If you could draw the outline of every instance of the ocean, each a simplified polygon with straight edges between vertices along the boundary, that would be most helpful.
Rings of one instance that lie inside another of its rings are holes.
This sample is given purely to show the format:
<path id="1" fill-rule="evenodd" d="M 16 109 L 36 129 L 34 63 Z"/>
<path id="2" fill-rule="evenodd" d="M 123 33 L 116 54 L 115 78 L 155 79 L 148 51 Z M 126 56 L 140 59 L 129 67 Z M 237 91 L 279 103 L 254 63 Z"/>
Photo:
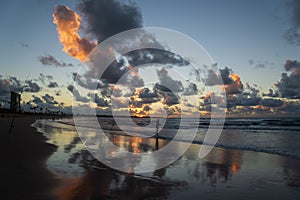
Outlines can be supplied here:
<path id="1" fill-rule="evenodd" d="M 225 148 L 261 152 L 286 156 L 291 158 L 300 159 L 300 118 L 258 118 L 242 119 L 228 118 L 224 123 L 222 133 L 215 146 Z M 193 142 L 196 144 L 203 144 L 206 133 L 210 123 L 210 119 L 185 119 L 184 125 L 180 126 L 180 119 L 174 118 L 160 120 L 161 127 L 160 128 L 159 137 L 164 139 L 171 140 L 179 129 L 188 136 L 190 128 L 198 125 L 198 130 Z M 129 119 L 124 117 L 119 119 L 119 123 L 121 123 L 122 131 L 117 126 L 113 126 L 112 118 L 108 117 L 102 117 L 98 119 L 102 128 L 116 134 L 124 135 L 124 134 L 137 136 L 137 133 L 142 132 L 144 137 L 152 137 L 156 129 L 155 125 L 156 119 L 153 119 L 144 126 L 141 124 L 134 126 L 131 124 L 127 125 Z M 76 125 L 92 128 L 95 128 L 89 117 L 82 117 L 77 119 Z M 59 123 L 75 126 L 73 119 L 69 118 L 60 120 Z M 181 141 L 185 141 L 184 137 L 181 137 Z M 211 127 L 218 129 L 221 127 Z"/>

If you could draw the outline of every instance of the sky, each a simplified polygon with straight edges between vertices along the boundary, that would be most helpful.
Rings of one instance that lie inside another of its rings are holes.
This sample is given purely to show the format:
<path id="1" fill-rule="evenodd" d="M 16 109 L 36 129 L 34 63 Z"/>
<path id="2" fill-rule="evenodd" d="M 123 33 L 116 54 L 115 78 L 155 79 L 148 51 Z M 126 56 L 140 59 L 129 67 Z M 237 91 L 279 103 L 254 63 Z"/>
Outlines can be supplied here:
<path id="1" fill-rule="evenodd" d="M 53 14 L 57 12 L 58 19 L 61 13 L 68 13 L 80 17 L 81 23 L 77 30 L 80 39 L 77 45 L 81 45 L 85 55 L 89 53 L 97 44 L 120 31 L 140 27 L 159 27 L 172 29 L 180 32 L 192 38 L 205 48 L 219 68 L 223 70 L 222 78 L 229 78 L 228 86 L 223 87 L 227 91 L 235 87 L 239 92 L 227 93 L 227 101 L 230 105 L 226 111 L 233 112 L 237 107 L 239 111 L 249 110 L 253 113 L 273 112 L 283 114 L 297 115 L 299 110 L 295 109 L 299 103 L 300 93 L 299 73 L 300 65 L 299 61 L 300 45 L 300 3 L 295 0 L 266 0 L 256 1 L 222 0 L 202 1 L 194 0 L 182 1 L 178 0 L 154 1 L 138 0 L 134 1 L 100 0 L 98 2 L 90 0 L 79 1 L 13 0 L 4 0 L 0 8 L 0 23 L 1 27 L 0 48 L 1 75 L 0 80 L 0 101 L 4 107 L 8 105 L 8 91 L 13 90 L 22 93 L 22 100 L 31 105 L 39 104 L 53 108 L 59 106 L 70 107 L 73 97 L 82 103 L 93 105 L 87 102 L 93 97 L 87 90 L 85 96 L 78 94 L 81 90 L 73 86 L 74 75 L 82 65 L 83 60 L 75 57 L 63 51 L 65 45 L 60 38 L 58 23 L 53 23 Z M 155 100 L 154 104 L 161 101 L 165 109 L 176 105 L 176 101 L 172 104 L 165 103 L 179 94 L 171 94 L 166 91 L 157 87 L 149 92 Z M 93 95 L 101 102 L 95 106 L 102 109 L 109 104 L 108 96 L 103 94 L 103 90 L 111 90 L 115 83 L 110 79 L 111 73 L 107 72 L 101 94 Z M 168 80 L 173 78 L 158 67 L 152 78 L 161 84 L 163 80 Z M 213 106 L 205 101 L 212 95 L 196 93 L 202 101 L 202 107 Z M 184 83 L 180 96 L 188 89 Z M 238 75 L 239 79 L 234 80 L 231 74 Z M 170 60 L 171 64 L 181 63 L 175 60 Z M 149 109 L 147 102 L 142 109 Z M 160 60 L 164 60 L 164 54 L 160 54 Z M 142 97 L 136 101 L 143 101 Z M 56 5 L 61 5 L 59 10 Z M 65 28 L 69 26 L 62 24 Z"/>

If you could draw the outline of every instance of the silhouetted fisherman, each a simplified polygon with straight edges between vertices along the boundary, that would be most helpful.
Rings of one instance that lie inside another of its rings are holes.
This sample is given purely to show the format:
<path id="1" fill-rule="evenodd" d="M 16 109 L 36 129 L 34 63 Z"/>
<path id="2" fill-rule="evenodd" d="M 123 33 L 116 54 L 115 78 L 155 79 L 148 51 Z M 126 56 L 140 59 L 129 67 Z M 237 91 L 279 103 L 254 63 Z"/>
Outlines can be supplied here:
<path id="1" fill-rule="evenodd" d="M 14 112 L 11 124 L 9 131 L 9 136 L 11 134 L 12 130 L 14 127 L 15 114 Z"/>
<path id="2" fill-rule="evenodd" d="M 159 147 L 158 140 L 159 134 L 158 136 L 159 128 L 159 119 L 157 119 L 156 122 L 156 150 L 158 150 L 158 145 Z"/>
<path id="3" fill-rule="evenodd" d="M 159 119 L 157 119 L 156 122 L 156 136 L 158 139 L 159 126 Z"/>

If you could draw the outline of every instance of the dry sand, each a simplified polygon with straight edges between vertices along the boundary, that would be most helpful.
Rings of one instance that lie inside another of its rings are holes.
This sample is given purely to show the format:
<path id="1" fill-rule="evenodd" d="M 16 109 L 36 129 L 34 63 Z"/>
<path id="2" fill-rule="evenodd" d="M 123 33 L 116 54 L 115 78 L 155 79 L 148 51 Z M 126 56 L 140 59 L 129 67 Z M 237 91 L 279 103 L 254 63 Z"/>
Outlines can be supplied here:
<path id="1" fill-rule="evenodd" d="M 31 124 L 35 121 L 37 117 L 31 116 L 16 117 L 14 121 L 14 127 L 9 135 L 9 131 L 12 120 L 12 116 L 8 117 L 0 118 L 1 135 L 0 146 L 1 161 L 0 170 L 0 175 L 1 179 L 0 183 L 1 191 L 1 195 L 5 199 L 54 199 L 50 192 L 58 181 L 57 177 L 46 167 L 46 160 L 55 152 L 57 147 L 51 144 L 46 143 L 46 138 L 42 134 L 37 132 L 35 128 L 31 127 Z"/>

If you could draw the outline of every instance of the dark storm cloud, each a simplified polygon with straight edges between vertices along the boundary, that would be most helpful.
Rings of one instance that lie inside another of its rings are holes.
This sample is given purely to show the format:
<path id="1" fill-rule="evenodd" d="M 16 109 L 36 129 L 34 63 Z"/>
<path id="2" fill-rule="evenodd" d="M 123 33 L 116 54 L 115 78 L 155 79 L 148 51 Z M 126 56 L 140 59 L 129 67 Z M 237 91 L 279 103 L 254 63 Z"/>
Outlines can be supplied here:
<path id="1" fill-rule="evenodd" d="M 71 63 L 66 63 L 62 61 L 60 62 L 54 57 L 51 55 L 45 55 L 47 56 L 42 56 L 38 57 L 38 61 L 44 65 L 54 66 L 59 67 L 73 67 L 73 64 Z"/>
<path id="2" fill-rule="evenodd" d="M 86 103 L 90 100 L 89 99 L 85 97 L 80 95 L 79 91 L 72 85 L 69 85 L 67 88 L 73 95 L 76 101 L 80 101 L 81 102 Z"/>
<path id="3" fill-rule="evenodd" d="M 287 3 L 290 20 L 290 27 L 286 32 L 284 36 L 291 44 L 300 45 L 300 1 L 298 0 L 292 0 Z"/>
<path id="4" fill-rule="evenodd" d="M 142 16 L 140 10 L 134 2 L 130 1 L 126 3 L 122 1 L 116 0 L 84 0 L 77 6 L 83 15 L 87 23 L 87 32 L 93 34 L 100 42 L 106 39 L 111 36 L 116 34 L 130 29 L 142 27 Z"/>
<path id="5" fill-rule="evenodd" d="M 290 72 L 290 74 L 284 73 L 282 73 L 281 80 L 274 85 L 278 88 L 281 97 L 286 98 L 296 99 L 300 99 L 300 62 L 299 62 L 296 60 L 287 60 L 284 66 L 284 67 L 286 71 Z"/>
<path id="6" fill-rule="evenodd" d="M 31 80 L 26 80 L 25 83 L 24 88 L 24 92 L 29 92 L 36 93 L 40 91 L 41 91 L 41 87 L 35 82 L 34 82 Z"/>
<path id="7" fill-rule="evenodd" d="M 77 5 L 83 17 L 83 21 L 87 22 L 82 28 L 87 34 L 92 35 L 100 42 L 118 33 L 135 28 L 141 28 L 143 23 L 140 10 L 135 3 L 131 1 L 107 0 L 84 0 Z M 102 75 L 101 80 L 108 84 L 116 84 L 126 73 L 130 73 L 132 67 L 144 64 L 153 63 L 172 64 L 181 66 L 182 65 L 187 65 L 188 61 L 167 51 L 165 51 L 167 48 L 162 45 L 156 40 L 154 36 L 144 31 L 138 31 L 130 40 L 125 38 L 119 42 L 113 48 L 115 52 L 123 48 L 130 48 L 130 44 L 134 41 L 141 45 L 147 41 L 151 41 L 155 47 L 159 47 L 165 50 L 147 49 L 138 50 L 130 52 L 122 56 L 127 59 L 121 59 L 112 63 L 104 72 Z M 119 84 L 127 85 L 129 88 L 142 87 L 144 83 L 142 79 L 136 76 L 124 78 Z M 97 68 L 97 63 L 94 63 L 94 66 L 91 66 L 90 71 L 86 73 L 89 77 L 98 78 L 99 72 L 102 70 Z"/>

